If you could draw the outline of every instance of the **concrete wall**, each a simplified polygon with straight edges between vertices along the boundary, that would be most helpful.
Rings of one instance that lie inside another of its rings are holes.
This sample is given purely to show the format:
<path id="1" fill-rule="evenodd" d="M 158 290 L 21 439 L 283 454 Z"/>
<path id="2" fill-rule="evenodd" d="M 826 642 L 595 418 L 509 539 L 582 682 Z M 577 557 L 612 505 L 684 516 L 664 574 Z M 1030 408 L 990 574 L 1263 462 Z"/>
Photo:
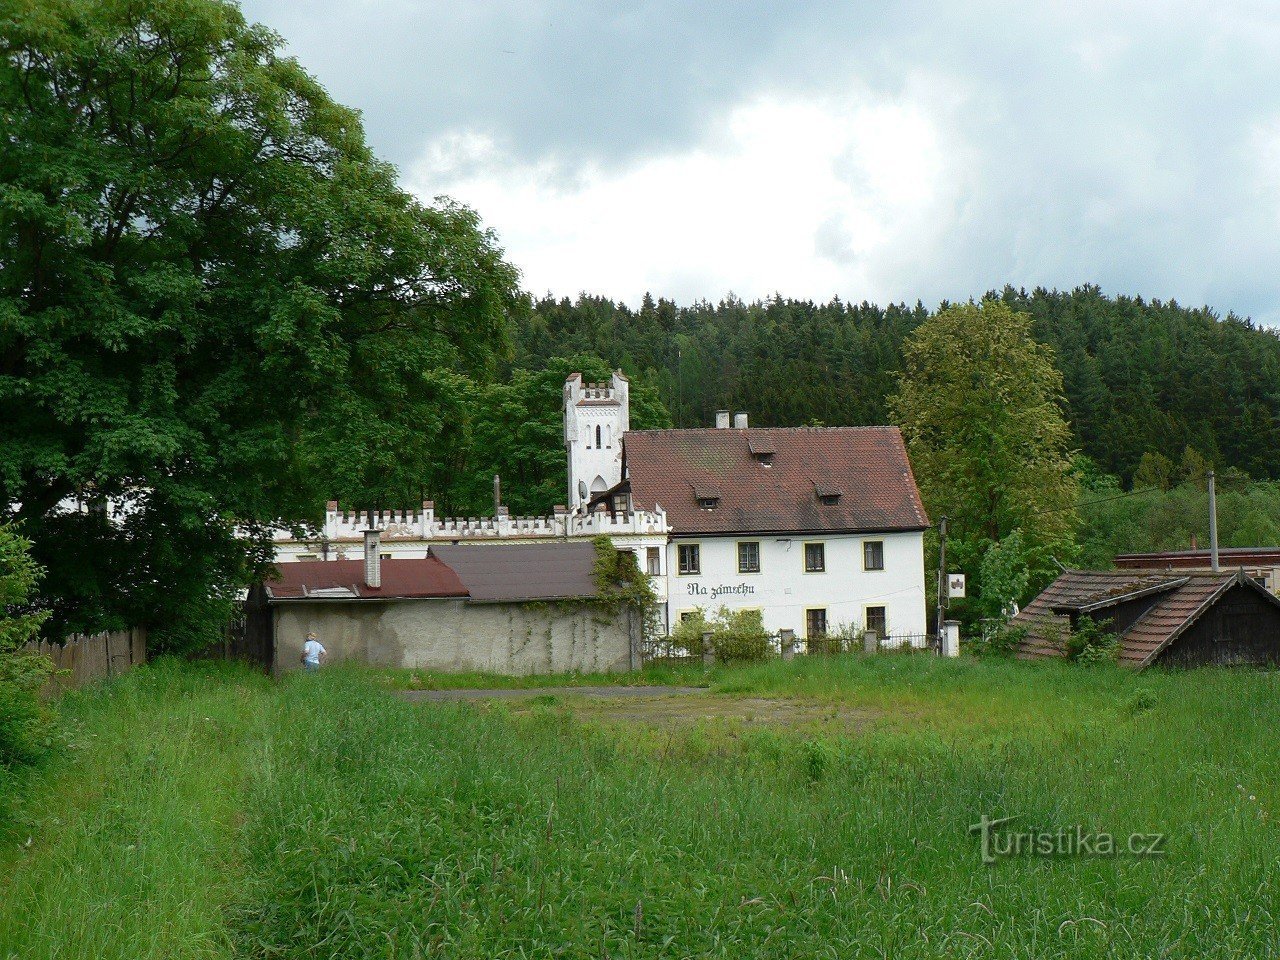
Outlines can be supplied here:
<path id="1" fill-rule="evenodd" d="M 845 624 L 864 627 L 867 606 L 885 606 L 889 634 L 914 635 L 926 633 L 925 586 L 922 532 L 859 535 L 846 534 L 777 536 L 672 537 L 666 551 L 668 623 L 674 628 L 682 612 L 700 608 L 712 614 L 723 606 L 731 610 L 760 609 L 766 629 L 772 632 L 787 628 L 804 637 L 806 609 L 825 608 L 830 629 Z M 754 541 L 760 544 L 760 573 L 738 573 L 737 542 Z M 678 544 L 700 543 L 701 574 L 679 575 Z M 826 569 L 820 573 L 804 572 L 804 543 L 824 542 Z M 863 541 L 884 541 L 884 570 L 868 571 L 863 566 Z"/>
<path id="2" fill-rule="evenodd" d="M 306 633 L 314 629 L 332 661 L 351 660 L 377 665 L 453 672 L 478 671 L 519 675 L 558 672 L 602 672 L 629 669 L 632 661 L 631 619 L 625 612 L 615 616 L 578 604 L 476 603 L 460 600 L 319 601 L 278 603 L 273 607 L 277 671 L 298 669 Z"/>

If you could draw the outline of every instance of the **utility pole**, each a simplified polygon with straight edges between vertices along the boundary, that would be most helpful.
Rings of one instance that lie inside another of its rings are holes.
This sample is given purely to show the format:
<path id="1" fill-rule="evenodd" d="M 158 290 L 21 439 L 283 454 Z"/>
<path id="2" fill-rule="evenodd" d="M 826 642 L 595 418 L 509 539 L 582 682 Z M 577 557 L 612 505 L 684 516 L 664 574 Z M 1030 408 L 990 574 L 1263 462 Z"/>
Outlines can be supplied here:
<path id="1" fill-rule="evenodd" d="M 1213 572 L 1220 572 L 1217 524 L 1215 474 L 1212 469 L 1207 474 L 1208 484 L 1209 517 L 1210 552 L 1211 558 L 1211 568 Z"/>
<path id="2" fill-rule="evenodd" d="M 947 517 L 943 516 L 940 520 L 939 527 L 939 563 L 937 581 L 937 595 L 935 631 L 936 635 L 936 644 L 941 650 L 941 642 L 944 612 L 947 589 L 946 560 Z"/>

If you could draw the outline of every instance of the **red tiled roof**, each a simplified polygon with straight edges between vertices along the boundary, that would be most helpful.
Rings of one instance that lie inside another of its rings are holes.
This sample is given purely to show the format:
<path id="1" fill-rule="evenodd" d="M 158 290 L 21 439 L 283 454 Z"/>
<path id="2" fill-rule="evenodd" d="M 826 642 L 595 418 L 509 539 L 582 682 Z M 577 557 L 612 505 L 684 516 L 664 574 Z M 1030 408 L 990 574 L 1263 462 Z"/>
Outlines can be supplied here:
<path id="1" fill-rule="evenodd" d="M 1027 632 L 1018 649 L 1018 657 L 1026 659 L 1063 656 L 1062 644 L 1069 628 L 1069 618 L 1054 611 L 1083 608 L 1113 600 L 1117 602 L 1134 595 L 1155 595 L 1152 605 L 1120 637 L 1119 662 L 1130 666 L 1143 667 L 1154 661 L 1157 655 L 1196 620 L 1224 592 L 1236 582 L 1246 583 L 1270 597 L 1256 582 L 1237 571 L 1214 573 L 1127 569 L 1111 571 L 1067 571 L 1060 576 L 1013 619 L 1012 626 L 1026 628 Z M 1102 619 L 1106 612 L 1100 611 L 1096 618 Z"/>
<path id="2" fill-rule="evenodd" d="M 381 588 L 370 588 L 364 582 L 364 560 L 322 560 L 279 563 L 277 577 L 264 583 L 272 600 L 325 599 L 343 599 L 346 589 L 345 599 L 468 597 L 468 591 L 456 572 L 436 557 L 414 559 L 382 559 L 381 564 Z"/>
<path id="3" fill-rule="evenodd" d="M 624 434 L 624 451 L 634 509 L 664 508 L 674 533 L 837 532 L 919 530 L 929 526 L 898 428 L 882 427 L 720 428 L 634 431 Z M 703 509 L 697 502 L 698 491 L 719 490 L 720 498 L 714 509 Z M 819 499 L 818 490 L 840 490 L 838 501 L 824 503 Z M 751 449 L 771 453 L 771 464 L 766 466 Z"/>

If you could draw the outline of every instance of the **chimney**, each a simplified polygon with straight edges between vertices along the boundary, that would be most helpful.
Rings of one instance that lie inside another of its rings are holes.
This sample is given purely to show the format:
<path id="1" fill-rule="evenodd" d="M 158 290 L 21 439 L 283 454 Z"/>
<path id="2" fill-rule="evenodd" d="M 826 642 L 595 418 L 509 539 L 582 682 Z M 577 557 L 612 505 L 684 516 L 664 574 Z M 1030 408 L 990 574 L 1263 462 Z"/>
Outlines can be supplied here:
<path id="1" fill-rule="evenodd" d="M 728 410 L 717 410 L 715 416 L 715 427 L 718 429 L 728 429 L 730 425 L 730 414 Z"/>
<path id="2" fill-rule="evenodd" d="M 381 587 L 380 532 L 376 529 L 366 529 L 364 533 L 364 539 L 365 583 L 367 587 L 376 589 Z"/>
<path id="3" fill-rule="evenodd" d="M 745 412 L 739 412 L 734 415 L 734 427 L 737 429 L 748 429 L 748 414 Z"/>

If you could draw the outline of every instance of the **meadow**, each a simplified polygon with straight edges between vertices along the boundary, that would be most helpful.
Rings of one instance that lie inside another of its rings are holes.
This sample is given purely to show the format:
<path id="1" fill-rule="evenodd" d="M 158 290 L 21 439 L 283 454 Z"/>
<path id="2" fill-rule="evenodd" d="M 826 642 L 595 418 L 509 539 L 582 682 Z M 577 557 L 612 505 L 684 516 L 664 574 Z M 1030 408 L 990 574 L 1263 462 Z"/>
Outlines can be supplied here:
<path id="1" fill-rule="evenodd" d="M 230 665 L 159 663 L 63 701 L 73 746 L 27 775 L 0 815 L 0 958 L 605 957 L 1260 957 L 1280 955 L 1280 837 L 1273 814 L 1280 799 L 1280 674 L 1210 670 L 1139 675 L 1115 669 L 884 655 L 665 672 L 641 679 L 708 683 L 712 689 L 650 715 L 561 694 L 494 704 L 408 704 L 395 688 L 449 686 L 453 680 L 344 668 L 276 681 Z M 984 865 L 971 825 L 985 814 L 1028 827 L 1165 835 L 1161 855 L 1012 855 Z"/>

